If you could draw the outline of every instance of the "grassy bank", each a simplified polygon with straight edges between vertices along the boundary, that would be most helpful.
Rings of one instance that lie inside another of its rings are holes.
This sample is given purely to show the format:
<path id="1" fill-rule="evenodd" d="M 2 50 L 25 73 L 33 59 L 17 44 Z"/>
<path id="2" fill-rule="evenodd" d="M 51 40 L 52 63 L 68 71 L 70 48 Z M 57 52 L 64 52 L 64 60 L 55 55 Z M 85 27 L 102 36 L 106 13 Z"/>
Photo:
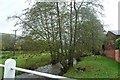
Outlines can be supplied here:
<path id="1" fill-rule="evenodd" d="M 70 68 L 66 74 L 64 74 L 64 76 L 74 78 L 117 78 L 118 76 L 118 65 L 120 65 L 120 64 L 119 64 L 113 60 L 110 59 L 103 56 L 88 56 L 90 57 L 86 57 L 81 60 L 78 64 L 71 68 Z M 77 67 L 78 68 L 84 69 L 84 71 L 78 71 Z"/>

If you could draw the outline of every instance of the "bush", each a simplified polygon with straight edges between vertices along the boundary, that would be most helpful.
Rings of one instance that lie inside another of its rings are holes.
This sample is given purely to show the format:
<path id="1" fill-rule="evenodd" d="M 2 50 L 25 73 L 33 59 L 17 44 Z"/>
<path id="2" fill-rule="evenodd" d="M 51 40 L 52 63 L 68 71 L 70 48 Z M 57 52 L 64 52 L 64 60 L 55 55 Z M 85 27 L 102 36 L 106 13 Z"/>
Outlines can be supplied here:
<path id="1" fill-rule="evenodd" d="M 119 38 L 115 40 L 115 48 L 120 50 L 120 38 Z"/>

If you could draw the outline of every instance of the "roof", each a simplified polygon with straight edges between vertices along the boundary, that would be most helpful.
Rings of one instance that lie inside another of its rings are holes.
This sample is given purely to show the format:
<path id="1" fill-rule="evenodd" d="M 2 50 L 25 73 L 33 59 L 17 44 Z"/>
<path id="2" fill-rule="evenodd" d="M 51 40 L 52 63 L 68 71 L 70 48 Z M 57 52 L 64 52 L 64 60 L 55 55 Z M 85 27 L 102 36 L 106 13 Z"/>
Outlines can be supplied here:
<path id="1" fill-rule="evenodd" d="M 109 31 L 106 33 L 111 32 L 116 35 L 120 35 L 120 30 L 111 30 L 113 31 Z"/>

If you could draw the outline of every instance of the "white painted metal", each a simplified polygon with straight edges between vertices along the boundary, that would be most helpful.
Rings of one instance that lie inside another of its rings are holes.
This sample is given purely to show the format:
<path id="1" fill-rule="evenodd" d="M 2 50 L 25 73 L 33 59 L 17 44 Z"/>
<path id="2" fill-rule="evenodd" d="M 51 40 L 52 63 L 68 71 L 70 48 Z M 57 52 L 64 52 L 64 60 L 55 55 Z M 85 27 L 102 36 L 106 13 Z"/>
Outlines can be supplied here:
<path id="1" fill-rule="evenodd" d="M 10 78 L 14 79 L 15 77 L 15 70 L 21 71 L 24 72 L 33 74 L 45 77 L 57 79 L 68 80 L 68 78 L 66 77 L 64 77 L 56 75 L 49 74 L 35 71 L 30 70 L 16 67 L 16 61 L 13 59 L 8 59 L 5 61 L 5 65 L 0 64 L 0 67 L 4 67 L 4 79 Z"/>
<path id="2" fill-rule="evenodd" d="M 4 67 L 4 65 L 2 64 L 0 64 L 0 67 Z"/>
<path id="3" fill-rule="evenodd" d="M 60 76 L 49 74 L 40 72 L 29 70 L 21 68 L 13 67 L 12 68 L 12 69 L 24 72 L 33 74 L 42 76 L 50 78 L 61 79 L 66 79 L 68 78 Z"/>
<path id="4" fill-rule="evenodd" d="M 15 70 L 13 69 L 11 69 L 11 67 L 15 67 L 16 65 L 16 61 L 13 59 L 8 59 L 5 61 L 4 72 L 4 76 L 5 80 L 7 78 L 13 78 L 11 79 L 15 78 Z"/>

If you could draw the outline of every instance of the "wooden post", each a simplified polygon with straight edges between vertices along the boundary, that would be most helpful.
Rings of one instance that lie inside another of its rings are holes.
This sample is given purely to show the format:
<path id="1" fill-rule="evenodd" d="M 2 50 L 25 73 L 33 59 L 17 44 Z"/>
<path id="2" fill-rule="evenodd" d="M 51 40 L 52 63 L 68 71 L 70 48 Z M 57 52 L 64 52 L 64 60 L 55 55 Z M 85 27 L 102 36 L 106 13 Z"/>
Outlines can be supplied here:
<path id="1" fill-rule="evenodd" d="M 11 78 L 13 80 L 15 77 L 15 70 L 11 68 L 16 66 L 16 61 L 13 59 L 8 59 L 5 61 L 4 74 L 4 80 L 8 80 L 6 79 Z"/>

